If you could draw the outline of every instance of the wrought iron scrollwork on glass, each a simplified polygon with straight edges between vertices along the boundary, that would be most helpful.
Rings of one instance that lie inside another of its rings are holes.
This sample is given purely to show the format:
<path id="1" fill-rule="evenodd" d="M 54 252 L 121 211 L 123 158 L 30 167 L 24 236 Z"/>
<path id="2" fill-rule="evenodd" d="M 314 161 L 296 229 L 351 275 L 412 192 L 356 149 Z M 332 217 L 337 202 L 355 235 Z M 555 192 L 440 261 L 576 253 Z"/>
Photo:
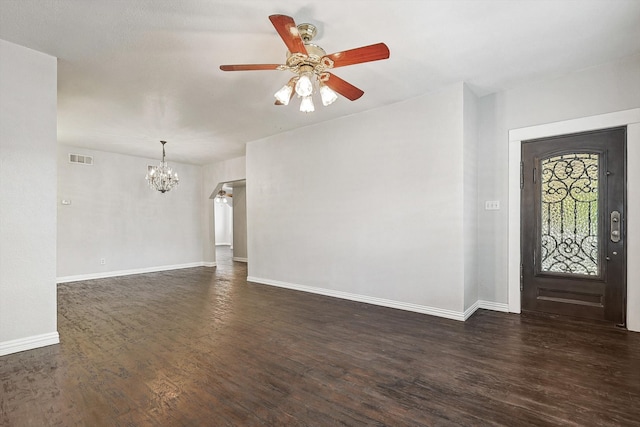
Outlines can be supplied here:
<path id="1" fill-rule="evenodd" d="M 565 273 L 583 275 L 599 275 L 598 243 L 598 202 L 599 154 L 573 153 L 541 160 L 541 220 L 540 251 L 541 259 L 540 268 L 542 272 Z"/>

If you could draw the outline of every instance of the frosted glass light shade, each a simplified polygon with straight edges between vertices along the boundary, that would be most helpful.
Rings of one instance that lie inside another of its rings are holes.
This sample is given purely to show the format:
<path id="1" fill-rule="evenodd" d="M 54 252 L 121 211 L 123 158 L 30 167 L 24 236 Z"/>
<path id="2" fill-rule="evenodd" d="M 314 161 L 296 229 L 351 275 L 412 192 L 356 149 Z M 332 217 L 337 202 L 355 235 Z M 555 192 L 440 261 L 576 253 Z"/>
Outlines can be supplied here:
<path id="1" fill-rule="evenodd" d="M 331 104 L 336 101 L 338 97 L 336 93 L 330 88 L 326 85 L 322 84 L 320 88 L 320 93 L 323 105 L 327 106 Z"/>
<path id="2" fill-rule="evenodd" d="M 295 88 L 296 93 L 301 97 L 307 97 L 311 95 L 313 91 L 312 73 L 308 72 L 300 74 L 300 77 L 296 83 Z"/>
<path id="3" fill-rule="evenodd" d="M 304 98 L 303 96 L 300 106 L 300 111 L 303 112 L 307 113 L 315 111 L 314 105 L 311 96 L 305 96 Z"/>
<path id="4" fill-rule="evenodd" d="M 292 85 L 288 84 L 284 86 L 279 90 L 274 95 L 277 101 L 284 105 L 288 105 L 293 89 Z"/>

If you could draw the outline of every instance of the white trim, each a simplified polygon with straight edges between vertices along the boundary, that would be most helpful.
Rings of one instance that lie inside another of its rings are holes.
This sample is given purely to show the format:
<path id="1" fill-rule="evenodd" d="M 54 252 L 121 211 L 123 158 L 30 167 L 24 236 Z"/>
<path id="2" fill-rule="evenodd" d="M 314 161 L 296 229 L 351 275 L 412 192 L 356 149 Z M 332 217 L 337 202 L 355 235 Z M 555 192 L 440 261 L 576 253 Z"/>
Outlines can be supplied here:
<path id="1" fill-rule="evenodd" d="M 58 277 L 55 283 L 63 283 L 88 280 L 124 276 L 131 275 L 164 271 L 198 267 L 216 267 L 216 262 L 193 262 L 195 263 L 190 263 L 175 265 L 169 265 L 134 269 L 113 271 L 69 276 Z"/>
<path id="2" fill-rule="evenodd" d="M 454 320 L 464 321 L 466 313 L 443 309 L 390 300 L 326 289 L 301 285 L 250 276 L 248 276 L 247 281 L 255 283 L 273 286 L 316 294 L 343 299 L 403 310 L 441 317 Z"/>
<path id="3" fill-rule="evenodd" d="M 521 144 L 523 140 L 533 139 L 620 126 L 628 126 L 627 141 L 627 160 L 640 157 L 640 140 L 638 132 L 629 132 L 629 127 L 640 123 L 640 107 L 627 110 L 563 121 L 509 130 L 509 170 L 508 177 L 509 181 L 508 226 L 508 308 L 510 312 L 521 313 L 520 296 L 520 178 Z M 631 313 L 632 309 L 638 310 L 633 304 L 631 296 L 635 295 L 635 289 L 629 290 L 630 286 L 636 286 L 640 275 L 631 262 L 636 256 L 632 243 L 628 245 L 627 252 L 628 261 L 627 282 L 628 286 L 627 325 L 629 330 L 640 331 L 640 319 L 637 313 Z M 632 206 L 638 205 L 635 183 L 632 179 L 638 172 L 628 169 L 627 203 L 628 207 L 628 230 L 640 221 L 639 212 L 633 212 Z"/>
<path id="4" fill-rule="evenodd" d="M 244 257 L 233 257 L 232 260 L 235 261 L 241 262 L 248 263 L 248 258 Z"/>
<path id="5" fill-rule="evenodd" d="M 513 129 L 509 131 L 509 142 L 519 142 L 526 140 L 549 137 L 554 136 L 588 131 L 628 125 L 628 124 L 640 122 L 640 107 L 634 109 L 626 110 L 587 117 L 521 128 Z"/>
<path id="6" fill-rule="evenodd" d="M 38 335 L 2 342 L 0 342 L 0 356 L 6 355 L 51 345 L 59 344 L 59 336 L 58 332 L 53 332 L 51 333 Z"/>
<path id="7" fill-rule="evenodd" d="M 215 246 L 231 246 L 231 243 L 217 243 L 216 241 Z"/>
<path id="8" fill-rule="evenodd" d="M 464 319 L 465 321 L 469 318 L 479 309 L 483 309 L 502 312 L 509 312 L 508 308 L 508 304 L 492 302 L 490 301 L 478 300 L 470 307 L 464 312 Z"/>
<path id="9" fill-rule="evenodd" d="M 505 303 L 500 303 L 489 301 L 479 300 L 478 303 L 478 307 L 479 309 L 483 309 L 501 312 L 509 312 L 509 305 Z"/>
<path id="10" fill-rule="evenodd" d="M 477 301 L 469 307 L 464 313 L 464 321 L 465 321 L 475 313 L 479 308 L 479 301 Z"/>

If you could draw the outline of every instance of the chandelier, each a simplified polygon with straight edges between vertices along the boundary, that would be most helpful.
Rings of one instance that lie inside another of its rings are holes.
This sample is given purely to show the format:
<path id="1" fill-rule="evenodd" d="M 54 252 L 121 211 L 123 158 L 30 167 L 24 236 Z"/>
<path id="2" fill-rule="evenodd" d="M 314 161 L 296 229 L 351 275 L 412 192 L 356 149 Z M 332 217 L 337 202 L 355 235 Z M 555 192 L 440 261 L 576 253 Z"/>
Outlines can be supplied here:
<path id="1" fill-rule="evenodd" d="M 162 145 L 162 160 L 160 165 L 149 168 L 146 178 L 150 187 L 151 188 L 160 192 L 164 193 L 169 191 L 179 184 L 179 180 L 177 172 L 173 172 L 172 168 L 168 166 L 165 160 L 165 147 L 166 141 L 160 141 Z"/>
<path id="2" fill-rule="evenodd" d="M 228 203 L 227 198 L 228 197 L 232 196 L 230 195 L 228 196 L 226 191 L 225 191 L 221 189 L 217 194 L 215 198 L 215 201 L 218 203 L 223 203 L 227 204 Z"/>

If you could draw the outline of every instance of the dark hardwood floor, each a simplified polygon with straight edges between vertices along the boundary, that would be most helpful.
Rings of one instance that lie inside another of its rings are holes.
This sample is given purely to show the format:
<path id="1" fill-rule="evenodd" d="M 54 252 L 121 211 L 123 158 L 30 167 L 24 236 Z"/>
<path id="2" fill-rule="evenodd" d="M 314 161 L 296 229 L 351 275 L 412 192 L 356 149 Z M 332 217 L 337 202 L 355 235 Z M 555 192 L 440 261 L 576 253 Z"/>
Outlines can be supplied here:
<path id="1" fill-rule="evenodd" d="M 200 268 L 62 284 L 58 288 L 60 345 L 0 357 L 0 426 L 350 426 L 373 425 L 404 426 L 542 426 L 547 425 L 600 426 L 640 426 L 640 335 L 604 326 L 548 316 L 515 315 L 481 310 L 465 323 L 246 282 L 246 264 L 231 261 L 227 248 L 222 248 L 218 268 Z"/>

